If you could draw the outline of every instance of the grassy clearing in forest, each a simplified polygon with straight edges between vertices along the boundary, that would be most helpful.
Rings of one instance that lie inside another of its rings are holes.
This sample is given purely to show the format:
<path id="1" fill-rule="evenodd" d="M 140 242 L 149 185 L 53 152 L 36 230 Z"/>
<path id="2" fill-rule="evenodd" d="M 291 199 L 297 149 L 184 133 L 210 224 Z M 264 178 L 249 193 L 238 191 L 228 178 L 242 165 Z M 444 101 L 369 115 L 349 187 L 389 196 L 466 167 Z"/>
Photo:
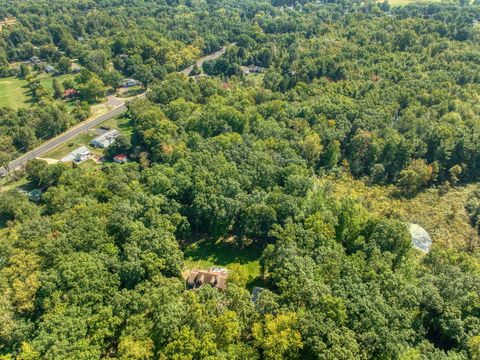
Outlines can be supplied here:
<path id="1" fill-rule="evenodd" d="M 229 278 L 239 278 L 240 282 L 247 283 L 247 287 L 252 287 L 258 279 L 260 271 L 259 259 L 261 255 L 261 249 L 257 247 L 250 247 L 239 249 L 235 244 L 221 241 L 202 240 L 189 245 L 184 249 L 185 265 L 183 274 L 186 278 L 192 269 L 197 268 L 206 270 L 213 266 L 225 267 L 230 271 Z"/>
<path id="2" fill-rule="evenodd" d="M 27 81 L 16 77 L 8 77 L 6 78 L 0 78 L 0 107 L 9 107 L 16 110 L 23 107 L 27 107 L 35 103 L 27 86 Z M 68 79 L 71 80 L 75 77 L 69 74 L 63 75 L 53 76 L 46 74 L 40 74 L 38 77 L 40 83 L 46 90 L 49 94 L 53 95 L 53 79 L 57 79 L 61 83 Z M 70 102 L 66 101 L 67 106 L 72 107 Z"/>
<path id="3" fill-rule="evenodd" d="M 9 107 L 14 109 L 18 109 L 27 105 L 29 98 L 29 91 L 27 87 L 27 83 L 25 80 L 14 77 L 8 77 L 6 78 L 0 78 L 0 107 Z"/>

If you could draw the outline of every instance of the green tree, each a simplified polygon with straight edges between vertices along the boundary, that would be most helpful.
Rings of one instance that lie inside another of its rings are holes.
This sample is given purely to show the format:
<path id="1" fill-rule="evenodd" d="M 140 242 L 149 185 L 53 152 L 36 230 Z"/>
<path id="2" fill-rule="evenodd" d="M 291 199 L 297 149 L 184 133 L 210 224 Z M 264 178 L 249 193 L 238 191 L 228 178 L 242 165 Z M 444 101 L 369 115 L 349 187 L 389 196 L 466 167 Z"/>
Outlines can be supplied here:
<path id="1" fill-rule="evenodd" d="M 54 98 L 59 99 L 63 96 L 63 92 L 64 90 L 62 86 L 58 80 L 53 78 L 52 85 L 54 92 Z"/>
<path id="2" fill-rule="evenodd" d="M 426 163 L 423 159 L 418 159 L 412 161 L 407 167 L 407 168 L 401 171 L 397 183 L 397 185 L 402 192 L 406 195 L 411 196 L 417 193 L 421 189 L 426 186 L 431 178 L 432 174 L 432 167 Z"/>
<path id="3" fill-rule="evenodd" d="M 299 351 L 303 346 L 302 339 L 300 333 L 296 328 L 297 324 L 297 319 L 295 313 L 286 313 L 274 316 L 269 314 L 265 315 L 265 319 L 261 322 L 257 322 L 253 324 L 252 331 L 255 343 L 261 351 L 265 359 L 283 359 L 286 357 L 293 359 L 299 357 Z"/>

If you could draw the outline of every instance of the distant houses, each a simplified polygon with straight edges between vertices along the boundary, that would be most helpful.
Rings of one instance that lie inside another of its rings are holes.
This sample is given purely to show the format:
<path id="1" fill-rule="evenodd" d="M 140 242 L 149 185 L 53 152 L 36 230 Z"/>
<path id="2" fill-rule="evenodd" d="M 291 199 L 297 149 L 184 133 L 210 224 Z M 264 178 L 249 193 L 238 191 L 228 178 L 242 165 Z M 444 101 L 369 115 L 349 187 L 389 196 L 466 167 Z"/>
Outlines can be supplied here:
<path id="1" fill-rule="evenodd" d="M 100 136 L 92 140 L 91 145 L 98 148 L 106 148 L 112 144 L 116 139 L 119 135 L 119 131 L 115 129 L 113 129 L 108 131 Z"/>
<path id="2" fill-rule="evenodd" d="M 69 162 L 74 161 L 72 162 L 80 163 L 86 160 L 90 157 L 91 153 L 89 149 L 87 147 L 83 146 L 73 151 L 59 161 L 64 162 Z"/>
<path id="3" fill-rule="evenodd" d="M 264 67 L 256 66 L 253 65 L 249 66 L 241 66 L 241 70 L 244 75 L 262 73 L 265 69 Z"/>
<path id="4" fill-rule="evenodd" d="M 38 65 L 42 63 L 41 59 L 37 56 L 32 56 L 29 60 L 30 65 Z"/>
<path id="5" fill-rule="evenodd" d="M 187 280 L 187 287 L 190 289 L 196 289 L 204 285 L 209 285 L 215 288 L 222 290 L 226 289 L 227 285 L 226 283 L 228 275 L 227 269 L 214 267 L 205 272 L 205 270 L 193 269 L 190 274 Z"/>

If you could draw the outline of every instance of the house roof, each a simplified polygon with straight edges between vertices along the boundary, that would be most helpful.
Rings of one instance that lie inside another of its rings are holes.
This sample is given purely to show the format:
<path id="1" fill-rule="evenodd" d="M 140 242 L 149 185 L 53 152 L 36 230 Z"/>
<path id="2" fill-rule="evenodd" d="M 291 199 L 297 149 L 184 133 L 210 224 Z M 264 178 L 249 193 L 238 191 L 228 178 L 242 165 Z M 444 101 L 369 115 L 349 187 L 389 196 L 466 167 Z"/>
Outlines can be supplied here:
<path id="1" fill-rule="evenodd" d="M 200 287 L 203 285 L 208 284 L 216 288 L 220 289 L 224 289 L 227 287 L 226 282 L 228 275 L 227 270 L 222 268 L 210 268 L 208 271 L 196 269 L 192 270 L 187 280 L 187 285 L 191 288 L 195 289 Z"/>
<path id="2" fill-rule="evenodd" d="M 90 150 L 86 147 L 84 146 L 82 146 L 74 150 L 60 160 L 63 162 L 75 161 L 77 158 L 78 157 L 88 156 L 90 154 Z"/>
<path id="3" fill-rule="evenodd" d="M 82 146 L 72 151 L 71 154 L 76 155 L 87 155 L 91 152 L 90 151 L 86 146 Z"/>
<path id="4" fill-rule="evenodd" d="M 63 96 L 67 96 L 66 97 L 76 94 L 78 92 L 74 89 L 66 89 L 63 94 Z"/>
<path id="5" fill-rule="evenodd" d="M 117 138 L 119 134 L 118 130 L 114 129 L 112 129 L 92 140 L 92 144 L 100 145 L 105 147 L 109 145 Z"/>

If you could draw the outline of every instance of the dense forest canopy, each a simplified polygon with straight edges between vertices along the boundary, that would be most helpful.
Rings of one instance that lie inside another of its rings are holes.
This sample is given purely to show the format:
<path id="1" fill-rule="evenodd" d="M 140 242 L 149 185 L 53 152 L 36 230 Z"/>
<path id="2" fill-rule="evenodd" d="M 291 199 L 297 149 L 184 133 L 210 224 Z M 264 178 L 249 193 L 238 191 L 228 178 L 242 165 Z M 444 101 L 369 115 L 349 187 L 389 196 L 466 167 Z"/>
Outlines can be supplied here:
<path id="1" fill-rule="evenodd" d="M 395 197 L 409 199 L 428 189 L 444 193 L 459 185 L 475 186 L 480 175 L 480 8 L 479 2 L 414 3 L 396 8 L 386 2 L 234 1 L 73 0 L 0 1 L 0 17 L 16 17 L 17 23 L 0 32 L 0 73 L 10 77 L 12 64 L 38 56 L 58 66 L 74 58 L 83 68 L 74 81 L 84 95 L 111 87 L 123 77 L 137 77 L 148 90 L 146 98 L 130 102 L 126 116 L 132 129 L 131 137 L 120 139 L 106 151 L 106 158 L 126 153 L 132 161 L 121 165 L 107 162 L 94 168 L 32 160 L 23 172 L 30 184 L 44 192 L 36 204 L 15 190 L 0 192 L 0 359 L 479 359 L 480 353 L 480 255 L 478 234 L 467 244 L 460 233 L 451 248 L 435 241 L 428 255 L 413 249 L 407 223 L 396 218 L 393 211 L 379 215 L 354 198 L 340 197 L 332 190 L 335 179 L 359 179 L 372 186 L 395 186 Z M 41 93 L 32 109 L 0 109 L 0 163 L 85 119 L 87 96 L 72 113 Z M 258 254 L 259 276 L 253 279 L 243 275 L 240 267 L 232 267 L 227 289 L 222 291 L 205 285 L 194 291 L 185 289 L 185 248 L 209 241 L 238 254 Z M 478 189 L 470 194 L 464 211 L 475 231 L 479 228 L 480 196 Z M 194 67 L 189 76 L 176 72 L 226 45 L 225 55 Z M 254 302 L 250 291 L 255 285 L 263 289 Z"/>

